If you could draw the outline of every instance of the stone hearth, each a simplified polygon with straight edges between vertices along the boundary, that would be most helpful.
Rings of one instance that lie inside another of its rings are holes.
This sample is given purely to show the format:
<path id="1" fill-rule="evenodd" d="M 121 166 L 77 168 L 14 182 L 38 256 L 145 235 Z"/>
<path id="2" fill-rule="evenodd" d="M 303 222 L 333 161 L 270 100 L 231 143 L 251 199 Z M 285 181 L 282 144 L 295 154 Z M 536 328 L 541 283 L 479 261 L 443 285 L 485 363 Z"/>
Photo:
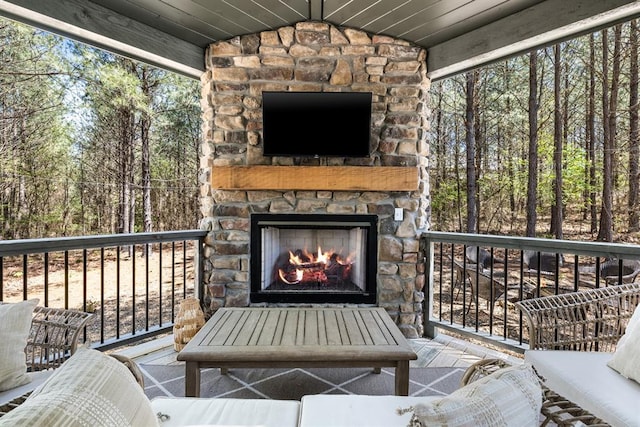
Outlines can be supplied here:
<path id="1" fill-rule="evenodd" d="M 425 51 L 404 41 L 370 34 L 352 28 L 338 28 L 322 22 L 301 22 L 295 25 L 218 42 L 209 47 L 206 58 L 207 70 L 202 78 L 203 140 L 201 147 L 201 207 L 203 215 L 202 228 L 210 231 L 206 240 L 204 274 L 205 294 L 202 298 L 208 313 L 222 306 L 250 306 L 250 215 L 254 213 L 373 214 L 378 216 L 378 242 L 377 305 L 385 308 L 408 338 L 422 335 L 422 306 L 425 268 L 419 246 L 419 234 L 429 226 L 429 212 L 426 133 L 428 129 L 429 111 L 426 104 L 429 81 L 426 75 Z M 373 93 L 371 140 L 372 154 L 366 158 L 312 158 L 266 157 L 262 155 L 261 130 L 262 126 L 261 95 L 263 91 L 364 91 Z M 351 190 L 254 190 L 231 189 L 212 186 L 211 179 L 216 167 L 255 166 L 356 166 L 364 169 L 375 166 L 418 168 L 419 183 L 414 191 L 372 191 L 366 188 Z M 394 220 L 395 208 L 403 209 L 403 220 Z"/>

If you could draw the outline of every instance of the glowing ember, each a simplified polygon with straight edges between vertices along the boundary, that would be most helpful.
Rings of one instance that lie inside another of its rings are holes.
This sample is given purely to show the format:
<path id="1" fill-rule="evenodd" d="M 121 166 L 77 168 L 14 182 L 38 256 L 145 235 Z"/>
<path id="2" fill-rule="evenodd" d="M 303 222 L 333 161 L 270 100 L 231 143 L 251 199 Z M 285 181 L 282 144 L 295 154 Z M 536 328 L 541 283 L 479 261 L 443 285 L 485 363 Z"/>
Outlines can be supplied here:
<path id="1" fill-rule="evenodd" d="M 288 262 L 284 265 L 277 265 L 277 277 L 280 282 L 291 285 L 298 284 L 320 284 L 324 285 L 341 283 L 349 280 L 353 263 L 348 257 L 344 258 L 339 254 L 333 251 L 323 252 L 319 246 L 316 254 L 310 253 L 306 250 L 289 251 Z"/>

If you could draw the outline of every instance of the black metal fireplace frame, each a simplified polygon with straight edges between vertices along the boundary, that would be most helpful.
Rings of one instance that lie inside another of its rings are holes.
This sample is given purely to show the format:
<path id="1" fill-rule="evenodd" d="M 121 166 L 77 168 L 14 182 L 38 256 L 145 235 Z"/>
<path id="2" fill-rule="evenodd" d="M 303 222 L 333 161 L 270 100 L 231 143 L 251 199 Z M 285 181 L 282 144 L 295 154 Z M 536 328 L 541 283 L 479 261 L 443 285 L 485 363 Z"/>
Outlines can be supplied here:
<path id="1" fill-rule="evenodd" d="M 250 220 L 251 225 L 250 234 L 250 303 L 340 303 L 363 304 L 377 304 L 377 296 L 378 217 L 374 215 L 366 215 L 358 214 L 350 215 L 328 214 L 252 214 Z M 261 234 L 260 229 L 266 226 L 277 226 L 281 228 L 299 228 L 303 226 L 310 228 L 321 229 L 352 228 L 356 226 L 366 227 L 367 231 L 366 253 L 365 288 L 362 292 L 352 293 L 303 291 L 305 292 L 293 292 L 263 291 L 260 281 L 261 277 Z"/>

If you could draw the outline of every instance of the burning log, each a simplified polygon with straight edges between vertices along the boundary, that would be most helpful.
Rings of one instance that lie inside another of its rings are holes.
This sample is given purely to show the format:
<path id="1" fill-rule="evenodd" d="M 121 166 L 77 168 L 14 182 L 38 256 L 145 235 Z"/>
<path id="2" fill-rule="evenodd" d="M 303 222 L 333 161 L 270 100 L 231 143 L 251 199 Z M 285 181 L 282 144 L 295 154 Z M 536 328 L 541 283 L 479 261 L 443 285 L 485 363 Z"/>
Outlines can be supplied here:
<path id="1" fill-rule="evenodd" d="M 290 285 L 301 284 L 316 284 L 325 285 L 341 283 L 350 279 L 352 264 L 343 262 L 340 255 L 336 253 L 323 253 L 318 247 L 318 256 L 316 257 L 303 250 L 298 249 L 294 252 L 284 253 L 279 256 L 276 261 L 274 267 L 274 281 Z"/>

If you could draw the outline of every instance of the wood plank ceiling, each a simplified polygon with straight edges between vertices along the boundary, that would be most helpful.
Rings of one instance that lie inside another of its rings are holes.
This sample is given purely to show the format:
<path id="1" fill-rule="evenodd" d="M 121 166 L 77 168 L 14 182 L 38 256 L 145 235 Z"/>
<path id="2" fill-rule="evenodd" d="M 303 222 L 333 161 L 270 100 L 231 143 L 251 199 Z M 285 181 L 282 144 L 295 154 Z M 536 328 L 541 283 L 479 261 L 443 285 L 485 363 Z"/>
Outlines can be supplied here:
<path id="1" fill-rule="evenodd" d="M 198 0 L 93 0 L 93 2 L 200 46 L 205 46 L 213 41 L 227 39 L 237 35 L 248 34 L 308 20 L 326 21 L 339 26 L 349 26 L 377 34 L 386 34 L 428 47 L 524 9 L 543 0 L 387 0 L 383 1 L 359 0 L 344 1 L 340 0 L 311 1 L 301 0 L 286 1 L 280 0 L 236 0 L 230 1 Z"/>
<path id="2" fill-rule="evenodd" d="M 437 79 L 491 61 L 626 19 L 640 14 L 640 2 L 631 0 L 0 0 L 0 14 L 119 53 L 149 62 L 196 77 L 203 70 L 203 53 L 206 46 L 215 41 L 276 28 L 306 20 L 325 21 L 335 25 L 356 28 L 375 34 L 384 34 L 409 41 L 427 49 L 429 74 Z"/>

